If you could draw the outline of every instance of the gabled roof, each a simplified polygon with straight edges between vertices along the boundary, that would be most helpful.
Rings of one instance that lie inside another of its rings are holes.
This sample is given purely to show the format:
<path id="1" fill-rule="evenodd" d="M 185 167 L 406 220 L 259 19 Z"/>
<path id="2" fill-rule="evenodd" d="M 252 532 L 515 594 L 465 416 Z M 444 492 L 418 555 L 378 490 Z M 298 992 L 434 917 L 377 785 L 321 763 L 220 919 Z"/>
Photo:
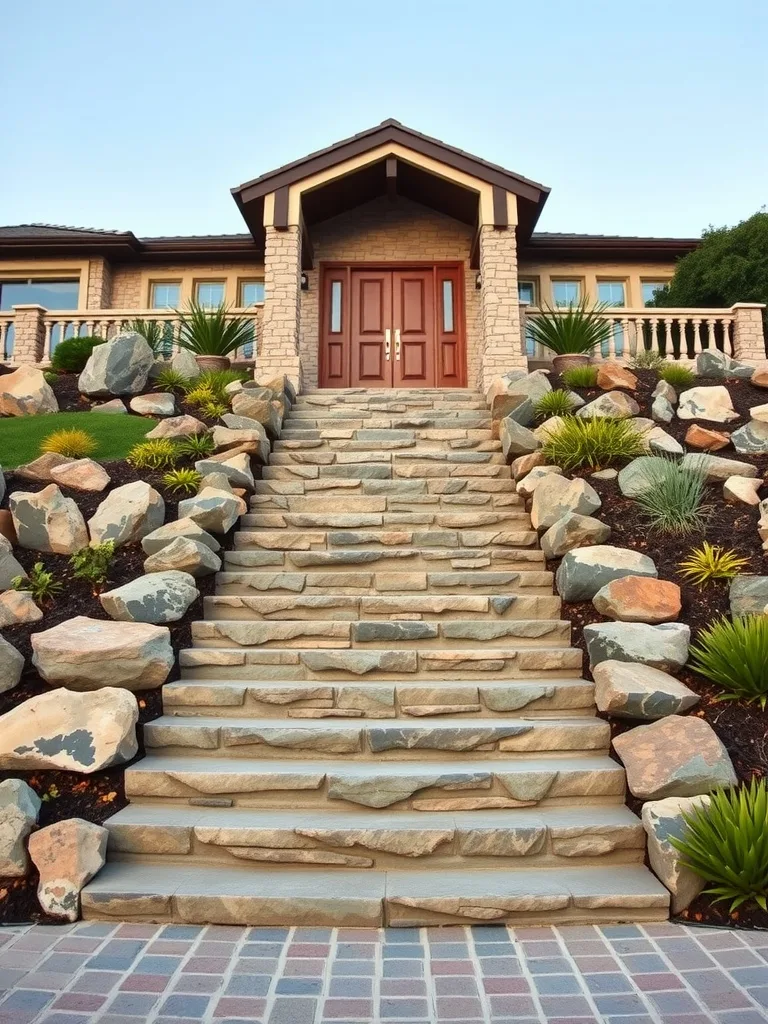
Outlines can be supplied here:
<path id="1" fill-rule="evenodd" d="M 89 238 L 94 235 L 103 236 L 131 235 L 131 233 L 114 230 L 79 227 L 41 223 L 32 223 L 16 225 L 0 225 L 0 237 L 32 237 L 73 238 L 85 236 Z"/>

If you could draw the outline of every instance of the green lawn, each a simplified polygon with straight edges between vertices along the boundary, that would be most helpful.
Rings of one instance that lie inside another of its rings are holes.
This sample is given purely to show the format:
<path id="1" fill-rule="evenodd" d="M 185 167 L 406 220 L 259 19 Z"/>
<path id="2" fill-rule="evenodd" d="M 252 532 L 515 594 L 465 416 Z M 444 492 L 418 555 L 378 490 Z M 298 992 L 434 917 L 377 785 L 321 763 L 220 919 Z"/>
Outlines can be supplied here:
<path id="1" fill-rule="evenodd" d="M 95 413 L 91 412 L 64 412 L 45 415 L 0 418 L 0 466 L 9 469 L 28 462 L 40 455 L 40 443 L 55 430 L 76 428 L 85 430 L 97 440 L 98 448 L 89 456 L 99 461 L 120 459 L 157 424 L 157 420 L 147 417 Z"/>

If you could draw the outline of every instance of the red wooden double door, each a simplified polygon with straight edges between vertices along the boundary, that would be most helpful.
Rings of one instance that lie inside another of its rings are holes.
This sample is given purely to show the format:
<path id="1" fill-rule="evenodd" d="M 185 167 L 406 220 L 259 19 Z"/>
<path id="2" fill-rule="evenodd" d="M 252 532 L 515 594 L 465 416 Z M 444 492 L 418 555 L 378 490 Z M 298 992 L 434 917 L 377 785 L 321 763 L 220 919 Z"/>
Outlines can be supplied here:
<path id="1" fill-rule="evenodd" d="M 455 264 L 437 264 L 429 266 L 334 265 L 322 267 L 319 386 L 332 388 L 355 387 L 462 387 L 466 384 L 462 266 Z"/>

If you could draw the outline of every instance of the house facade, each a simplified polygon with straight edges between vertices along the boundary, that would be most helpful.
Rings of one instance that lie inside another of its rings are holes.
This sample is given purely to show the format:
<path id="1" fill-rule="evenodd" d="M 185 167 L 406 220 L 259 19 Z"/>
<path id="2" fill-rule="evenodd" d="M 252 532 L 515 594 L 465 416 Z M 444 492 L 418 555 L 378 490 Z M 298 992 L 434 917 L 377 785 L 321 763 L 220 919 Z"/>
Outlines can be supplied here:
<path id="1" fill-rule="evenodd" d="M 740 358 L 765 359 L 760 306 L 744 304 L 721 310 L 660 310 L 645 304 L 672 276 L 676 260 L 696 247 L 698 239 L 628 238 L 535 232 L 548 188 L 390 120 L 247 182 L 231 190 L 248 231 L 235 235 L 137 238 L 133 233 L 28 225 L 0 228 L 0 357 L 11 362 L 44 362 L 59 339 L 74 332 L 110 335 L 133 317 L 174 320 L 174 311 L 193 298 L 210 307 L 225 303 L 254 322 L 256 356 L 258 377 L 286 373 L 302 387 L 484 387 L 500 373 L 545 357 L 526 340 L 525 320 L 543 305 L 566 306 L 583 297 L 607 303 L 615 331 L 602 356 L 624 357 L 649 343 L 670 354 L 676 337 L 675 358 L 690 359 L 707 344 L 715 344 Z"/>

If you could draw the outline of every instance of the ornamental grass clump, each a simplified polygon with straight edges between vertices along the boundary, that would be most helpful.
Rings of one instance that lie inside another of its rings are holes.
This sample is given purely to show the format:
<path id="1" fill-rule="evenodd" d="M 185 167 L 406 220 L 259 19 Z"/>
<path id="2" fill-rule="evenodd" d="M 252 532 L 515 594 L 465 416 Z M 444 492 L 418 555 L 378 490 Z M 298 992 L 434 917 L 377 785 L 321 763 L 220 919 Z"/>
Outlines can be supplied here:
<path id="1" fill-rule="evenodd" d="M 526 326 L 528 337 L 556 355 L 580 354 L 587 355 L 611 337 L 614 329 L 613 322 L 603 314 L 609 308 L 607 303 L 591 304 L 586 295 L 582 300 L 575 304 L 560 308 L 554 308 L 546 305 L 542 307 L 542 313 L 527 319 Z"/>
<path id="2" fill-rule="evenodd" d="M 714 902 L 730 900 L 730 913 L 751 900 L 764 910 L 768 910 L 768 788 L 765 779 L 752 778 L 748 784 L 712 792 L 708 808 L 700 805 L 690 814 L 684 813 L 685 830 L 681 838 L 670 836 L 671 843 L 682 855 L 682 864 L 710 884 L 703 892 L 715 897 Z"/>
<path id="3" fill-rule="evenodd" d="M 595 470 L 609 466 L 617 460 L 634 458 L 646 453 L 646 445 L 642 435 L 626 420 L 603 418 L 582 419 L 574 416 L 565 416 L 556 430 L 546 437 L 542 446 L 542 452 L 547 462 L 558 466 L 567 471 L 588 468 Z"/>
<path id="4" fill-rule="evenodd" d="M 172 468 L 175 464 L 179 457 L 178 446 L 170 439 L 158 438 L 144 441 L 137 444 L 130 450 L 127 456 L 127 461 L 136 469 L 164 470 Z"/>
<path id="5" fill-rule="evenodd" d="M 535 414 L 538 418 L 545 419 L 552 416 L 558 416 L 562 417 L 573 413 L 573 397 L 568 391 L 561 389 L 557 389 L 544 393 L 535 405 Z"/>
<path id="6" fill-rule="evenodd" d="M 162 481 L 165 487 L 175 494 L 195 494 L 202 479 L 202 475 L 196 470 L 191 468 L 179 468 L 170 471 L 164 474 Z"/>
<path id="7" fill-rule="evenodd" d="M 722 579 L 732 579 L 740 574 L 749 565 L 749 559 L 740 556 L 735 551 L 717 546 L 704 541 L 702 545 L 691 550 L 686 558 L 678 564 L 681 575 L 700 588 L 713 580 Z"/>
<path id="8" fill-rule="evenodd" d="M 630 364 L 633 369 L 641 369 L 660 371 L 661 368 L 666 365 L 664 357 L 661 353 L 654 349 L 646 349 L 644 348 L 635 353 L 630 360 Z"/>
<path id="9" fill-rule="evenodd" d="M 673 458 L 658 458 L 647 470 L 648 488 L 634 499 L 650 527 L 661 534 L 683 535 L 702 530 L 711 511 L 711 506 L 705 503 L 706 489 L 706 477 L 703 466 L 684 466 Z"/>
<path id="10" fill-rule="evenodd" d="M 213 439 L 210 433 L 202 433 L 188 435 L 177 441 L 176 446 L 177 453 L 182 456 L 197 459 L 201 459 L 214 453 L 214 444 Z"/>
<path id="11" fill-rule="evenodd" d="M 659 377 L 677 390 L 690 387 L 696 382 L 696 374 L 687 366 L 676 363 L 666 363 L 659 368 Z"/>
<path id="12" fill-rule="evenodd" d="M 154 384 L 157 389 L 168 392 L 180 391 L 184 392 L 190 382 L 190 378 L 169 367 L 159 372 L 155 380 Z"/>
<path id="13" fill-rule="evenodd" d="M 39 450 L 41 454 L 54 453 L 74 459 L 78 459 L 86 457 L 93 453 L 97 448 L 98 444 L 95 438 L 85 430 L 75 428 L 56 430 L 41 441 Z"/>
<path id="14" fill-rule="evenodd" d="M 689 668 L 712 682 L 723 691 L 717 700 L 742 700 L 748 703 L 758 703 L 764 710 L 768 701 L 768 617 L 761 615 L 750 615 L 731 619 L 724 616 L 702 631 L 690 651 Z"/>
<path id="15" fill-rule="evenodd" d="M 597 386 L 598 368 L 593 365 L 585 365 L 587 366 L 574 367 L 564 370 L 561 376 L 562 381 L 567 387 L 572 389 L 579 388 L 587 389 Z"/>

